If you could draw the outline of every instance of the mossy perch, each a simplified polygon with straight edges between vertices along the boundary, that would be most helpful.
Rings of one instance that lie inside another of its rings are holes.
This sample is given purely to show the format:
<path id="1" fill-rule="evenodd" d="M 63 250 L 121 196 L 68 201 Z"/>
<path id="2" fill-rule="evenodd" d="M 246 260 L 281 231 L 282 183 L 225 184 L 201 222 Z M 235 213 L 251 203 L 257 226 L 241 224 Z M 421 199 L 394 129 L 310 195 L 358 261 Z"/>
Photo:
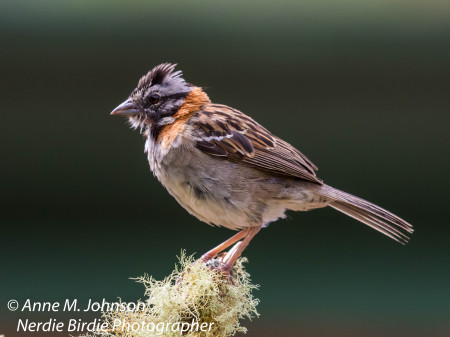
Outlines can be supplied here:
<path id="1" fill-rule="evenodd" d="M 222 337 L 232 336 L 239 332 L 247 332 L 246 328 L 241 325 L 240 320 L 259 316 L 256 307 L 259 302 L 251 293 L 259 287 L 251 283 L 250 276 L 245 270 L 243 264 L 247 260 L 241 257 L 234 266 L 232 274 L 224 275 L 219 269 L 213 268 L 200 260 L 195 261 L 193 257 L 182 252 L 174 271 L 161 282 L 148 275 L 134 279 L 145 285 L 145 309 L 141 311 L 113 311 L 103 313 L 104 321 L 108 323 L 108 331 L 95 333 L 95 336 L 108 337 L 116 336 L 125 337 L 164 336 L 209 337 L 213 336 Z M 213 263 L 224 263 L 231 252 L 213 260 Z M 203 324 L 208 327 L 202 331 L 192 322 L 198 322 L 199 327 Z M 127 324 L 114 327 L 115 319 Z M 138 329 L 128 329 L 134 325 Z M 178 330 L 172 331 L 174 325 Z M 164 323 L 164 331 L 161 331 Z M 169 326 L 168 332 L 165 327 Z"/>

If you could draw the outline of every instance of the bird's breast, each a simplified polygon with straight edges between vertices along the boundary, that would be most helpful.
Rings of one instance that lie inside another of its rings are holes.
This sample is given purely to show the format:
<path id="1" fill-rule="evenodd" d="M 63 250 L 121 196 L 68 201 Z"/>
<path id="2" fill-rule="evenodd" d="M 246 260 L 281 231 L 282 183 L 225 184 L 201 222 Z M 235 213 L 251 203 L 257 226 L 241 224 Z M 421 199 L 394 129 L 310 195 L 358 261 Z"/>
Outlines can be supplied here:
<path id="1" fill-rule="evenodd" d="M 166 172 L 162 168 L 163 161 L 170 162 L 173 154 L 181 145 L 183 139 L 184 129 L 187 127 L 183 124 L 175 122 L 165 126 L 158 135 L 156 139 L 151 132 L 147 135 L 147 137 L 145 144 L 145 151 L 147 155 L 150 167 L 152 171 L 158 179 Z"/>

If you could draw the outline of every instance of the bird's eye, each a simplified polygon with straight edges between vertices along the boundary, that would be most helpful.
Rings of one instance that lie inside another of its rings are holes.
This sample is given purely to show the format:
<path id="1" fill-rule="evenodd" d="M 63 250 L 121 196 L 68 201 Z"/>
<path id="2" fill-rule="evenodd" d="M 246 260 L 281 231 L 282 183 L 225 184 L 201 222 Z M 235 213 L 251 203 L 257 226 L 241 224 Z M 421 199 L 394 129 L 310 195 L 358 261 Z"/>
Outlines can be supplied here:
<path id="1" fill-rule="evenodd" d="M 155 104 L 159 102 L 160 98 L 161 97 L 157 94 L 151 94 L 148 98 L 148 99 L 151 104 Z"/>

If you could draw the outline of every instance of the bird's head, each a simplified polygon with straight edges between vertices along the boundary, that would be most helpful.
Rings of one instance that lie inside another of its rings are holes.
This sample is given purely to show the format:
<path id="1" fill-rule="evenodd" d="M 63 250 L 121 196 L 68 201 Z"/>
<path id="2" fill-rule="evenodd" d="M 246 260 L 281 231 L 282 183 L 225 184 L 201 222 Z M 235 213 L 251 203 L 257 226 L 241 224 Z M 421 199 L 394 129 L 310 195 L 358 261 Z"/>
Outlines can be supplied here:
<path id="1" fill-rule="evenodd" d="M 143 129 L 161 128 L 165 125 L 173 123 L 175 119 L 174 116 L 185 102 L 192 91 L 198 88 L 188 83 L 183 79 L 181 71 L 175 71 L 176 64 L 164 63 L 155 67 L 140 79 L 137 86 L 126 100 L 114 109 L 110 114 L 127 117 L 132 127 Z"/>

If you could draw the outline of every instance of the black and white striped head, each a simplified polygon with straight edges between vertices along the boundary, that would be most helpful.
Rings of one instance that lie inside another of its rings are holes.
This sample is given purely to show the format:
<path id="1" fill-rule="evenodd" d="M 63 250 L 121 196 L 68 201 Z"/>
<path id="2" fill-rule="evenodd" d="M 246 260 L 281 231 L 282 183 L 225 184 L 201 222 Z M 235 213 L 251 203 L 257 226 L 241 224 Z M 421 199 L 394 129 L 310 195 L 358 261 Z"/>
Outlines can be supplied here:
<path id="1" fill-rule="evenodd" d="M 176 64 L 164 63 L 155 67 L 140 79 L 137 86 L 126 100 L 112 111 L 110 115 L 118 115 L 128 117 L 131 125 L 142 130 L 146 126 L 160 127 L 174 121 L 172 116 L 177 112 L 187 96 L 194 87 L 183 79 L 181 71 L 175 71 Z"/>

